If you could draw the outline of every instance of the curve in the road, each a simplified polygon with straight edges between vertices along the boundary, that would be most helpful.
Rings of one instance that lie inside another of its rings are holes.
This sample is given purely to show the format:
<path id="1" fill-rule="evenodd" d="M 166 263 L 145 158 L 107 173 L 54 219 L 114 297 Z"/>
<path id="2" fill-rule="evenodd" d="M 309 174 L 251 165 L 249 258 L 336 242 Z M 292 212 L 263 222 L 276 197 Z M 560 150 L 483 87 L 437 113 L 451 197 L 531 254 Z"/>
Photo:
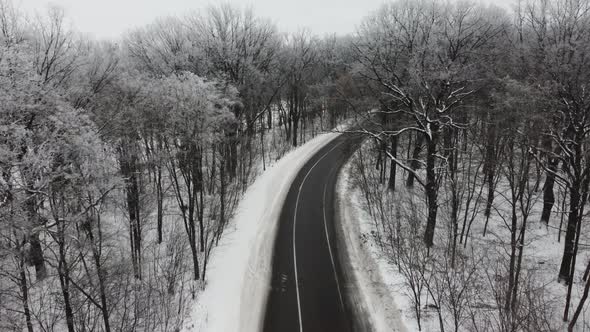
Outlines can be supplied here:
<path id="1" fill-rule="evenodd" d="M 307 331 L 351 331 L 354 320 L 347 307 L 344 283 L 346 283 L 337 254 L 338 249 L 336 245 L 334 230 L 334 193 L 338 172 L 362 138 L 358 135 L 340 135 L 311 157 L 296 177 L 286 198 L 280 217 L 273 257 L 272 289 L 269 294 L 263 331 Z"/>

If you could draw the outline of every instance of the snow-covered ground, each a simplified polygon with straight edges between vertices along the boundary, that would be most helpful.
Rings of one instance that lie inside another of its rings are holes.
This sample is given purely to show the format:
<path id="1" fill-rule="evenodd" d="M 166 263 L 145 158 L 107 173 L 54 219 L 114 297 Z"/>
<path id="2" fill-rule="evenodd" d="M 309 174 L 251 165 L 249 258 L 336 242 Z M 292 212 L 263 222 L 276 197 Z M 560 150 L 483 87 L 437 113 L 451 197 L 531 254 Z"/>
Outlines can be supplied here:
<path id="1" fill-rule="evenodd" d="M 212 255 L 208 272 L 208 283 L 194 305 L 191 315 L 184 324 L 184 331 L 213 331 L 217 332 L 260 331 L 264 316 L 265 303 L 270 286 L 272 253 L 279 215 L 291 184 L 299 170 L 313 154 L 338 135 L 337 133 L 327 133 L 318 136 L 282 157 L 276 164 L 266 169 L 248 189 L 239 205 L 237 212 Z"/>
<path id="2" fill-rule="evenodd" d="M 369 213 L 362 189 L 358 187 L 359 178 L 354 162 L 349 162 L 343 169 L 337 187 L 342 233 L 354 273 L 358 297 L 365 307 L 371 324 L 375 331 L 419 331 L 407 276 L 402 275 L 396 264 L 395 253 L 387 239 L 389 230 Z M 469 293 L 469 299 L 462 303 L 465 313 L 460 318 L 459 331 L 472 331 L 476 326 L 479 331 L 496 331 L 497 305 L 494 292 L 501 292 L 501 279 L 494 279 L 502 275 L 509 246 L 509 230 L 504 219 L 510 217 L 510 205 L 505 184 L 501 182 L 496 189 L 496 194 L 486 236 L 483 236 L 485 196 L 476 199 L 475 218 L 466 249 L 461 249 L 461 257 L 472 257 L 472 265 L 466 264 L 466 268 L 477 268 L 465 291 Z M 564 331 L 568 327 L 561 320 L 565 297 L 566 287 L 556 281 L 563 248 L 563 234 L 558 242 L 560 220 L 564 215 L 562 191 L 556 188 L 557 199 L 549 226 L 539 223 L 542 201 L 542 191 L 532 192 L 532 205 L 527 226 L 526 244 L 523 256 L 523 296 L 531 296 L 523 299 L 524 310 L 528 311 L 546 324 L 538 330 L 549 331 Z M 408 201 L 412 201 L 421 221 L 425 219 L 424 212 L 423 192 L 417 188 L 408 191 L 403 184 L 405 172 L 398 172 L 397 188 L 395 194 L 391 194 L 373 178 L 369 180 L 374 200 L 383 199 L 384 207 L 391 210 L 380 211 L 374 205 L 372 213 L 385 213 L 385 218 L 395 225 L 398 218 L 404 228 L 411 220 L 405 210 L 409 210 Z M 575 277 L 570 312 L 570 318 L 578 303 L 583 289 L 582 275 L 590 256 L 590 231 L 583 230 Z M 444 252 L 450 233 L 448 217 L 450 213 L 449 193 L 441 187 L 439 220 L 435 235 L 435 252 Z M 420 306 L 422 331 L 440 331 L 434 299 L 423 289 L 422 302 Z M 574 331 L 587 331 L 590 326 L 590 306 L 586 305 Z M 449 330 L 453 330 L 454 324 L 447 308 L 443 308 L 442 319 Z M 378 176 L 371 161 L 366 161 L 368 173 Z M 538 331 L 528 326 L 522 326 L 521 331 Z M 457 273 L 453 282 L 460 283 L 462 274 Z"/>
<path id="3" fill-rule="evenodd" d="M 353 188 L 350 178 L 352 163 L 347 163 L 342 170 L 337 185 L 336 193 L 339 210 L 337 224 L 340 228 L 340 234 L 347 252 L 347 256 L 355 284 L 351 289 L 356 291 L 351 296 L 357 300 L 353 301 L 363 307 L 372 330 L 376 332 L 395 332 L 418 331 L 415 321 L 411 317 L 410 309 L 407 316 L 401 308 L 409 308 L 410 304 L 401 289 L 403 282 L 377 246 L 372 237 L 368 236 L 373 230 L 372 219 L 359 203 L 362 201 L 358 191 Z"/>

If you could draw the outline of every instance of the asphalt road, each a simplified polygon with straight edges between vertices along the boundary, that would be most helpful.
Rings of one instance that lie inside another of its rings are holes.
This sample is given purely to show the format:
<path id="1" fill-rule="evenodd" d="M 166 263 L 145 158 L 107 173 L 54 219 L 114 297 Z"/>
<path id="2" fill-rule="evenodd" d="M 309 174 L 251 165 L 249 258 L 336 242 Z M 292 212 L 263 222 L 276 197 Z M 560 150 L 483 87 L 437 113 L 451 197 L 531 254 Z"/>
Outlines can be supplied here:
<path id="1" fill-rule="evenodd" d="M 363 138 L 358 135 L 341 134 L 310 158 L 294 180 L 286 199 L 280 217 L 273 259 L 272 286 L 267 303 L 264 331 L 268 332 L 327 331 L 341 332 L 352 331 L 355 321 L 346 295 L 347 281 L 341 269 L 336 238 L 334 226 L 335 187 L 339 171 Z"/>

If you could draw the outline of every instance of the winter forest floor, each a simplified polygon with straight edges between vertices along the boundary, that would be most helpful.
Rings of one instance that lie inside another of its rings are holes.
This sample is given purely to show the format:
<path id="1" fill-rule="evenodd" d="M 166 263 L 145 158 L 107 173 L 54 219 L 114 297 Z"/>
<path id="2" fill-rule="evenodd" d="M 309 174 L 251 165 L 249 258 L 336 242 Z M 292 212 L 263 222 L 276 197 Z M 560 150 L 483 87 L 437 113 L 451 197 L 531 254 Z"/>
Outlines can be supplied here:
<path id="1" fill-rule="evenodd" d="M 412 190 L 405 187 L 406 172 L 398 171 L 396 188 L 393 193 L 387 190 L 387 186 L 379 181 L 379 171 L 371 159 L 372 143 L 368 141 L 343 169 L 338 187 L 343 228 L 353 264 L 358 286 L 362 289 L 363 302 L 367 305 L 375 331 L 461 331 L 504 331 L 506 314 L 503 310 L 505 301 L 507 265 L 510 249 L 511 196 L 507 184 L 500 180 L 495 191 L 495 197 L 485 236 L 486 218 L 484 214 L 486 195 L 475 191 L 470 207 L 463 202 L 460 217 L 465 219 L 468 230 L 458 243 L 454 270 L 450 265 L 450 248 L 453 234 L 450 219 L 450 192 L 441 186 L 439 197 L 439 216 L 435 234 L 434 247 L 428 252 L 422 249 L 422 231 L 427 209 L 422 189 L 416 185 Z M 527 220 L 517 304 L 519 321 L 516 325 L 518 331 L 565 331 L 568 325 L 562 322 L 567 286 L 558 283 L 557 278 L 563 250 L 565 223 L 563 209 L 563 189 L 556 189 L 556 201 L 548 226 L 539 221 L 543 203 L 541 190 L 532 190 L 530 212 Z M 570 317 L 576 308 L 583 291 L 582 277 L 590 255 L 590 231 L 583 228 L 570 305 Z M 587 331 L 590 327 L 590 312 L 586 306 L 578 320 L 575 331 Z M 522 225 L 523 215 L 518 213 L 518 226 Z M 481 180 L 474 174 L 476 182 Z"/>
<path id="2" fill-rule="evenodd" d="M 100 261 L 109 278 L 104 293 L 114 309 L 110 314 L 112 328 L 117 331 L 133 330 L 156 331 L 245 331 L 247 326 L 256 330 L 264 310 L 265 288 L 270 277 L 270 263 L 276 217 L 291 181 L 308 157 L 337 134 L 327 132 L 325 118 L 308 119 L 299 133 L 300 146 L 294 150 L 278 120 L 273 128 L 265 130 L 264 135 L 256 134 L 251 147 L 251 169 L 244 170 L 246 183 L 230 183 L 227 188 L 225 212 L 229 220 L 223 227 L 223 232 L 219 233 L 219 199 L 214 195 L 205 195 L 204 220 L 205 250 L 197 252 L 201 277 L 194 281 L 190 250 L 181 213 L 174 195 L 173 183 L 169 173 L 163 172 L 163 222 L 162 243 L 157 239 L 155 194 L 151 185 L 145 185 L 141 194 L 142 238 L 141 278 L 134 278 L 130 256 L 130 226 L 123 193 L 119 191 L 97 208 L 100 212 Z M 34 267 L 23 267 L 29 281 L 28 300 L 34 331 L 65 331 L 66 327 L 61 311 L 59 277 L 53 264 L 59 252 L 50 238 L 43 234 L 40 238 L 48 263 L 48 275 L 43 279 L 36 279 Z M 80 291 L 72 292 L 73 305 L 82 309 L 76 314 L 75 326 L 100 330 L 100 303 L 96 303 L 97 292 L 92 275 L 96 272 L 89 258 L 90 247 L 82 244 L 84 239 L 72 237 L 73 243 L 65 248 L 75 290 L 92 289 L 86 293 Z M 0 274 L 0 331 L 20 331 L 24 325 L 23 317 L 10 312 L 9 308 L 18 306 L 21 301 L 15 284 L 18 280 L 18 262 L 2 256 L 0 262 L 8 272 Z M 213 177 L 214 169 L 206 169 L 206 175 Z M 146 181 L 153 175 L 145 173 L 141 178 Z"/>

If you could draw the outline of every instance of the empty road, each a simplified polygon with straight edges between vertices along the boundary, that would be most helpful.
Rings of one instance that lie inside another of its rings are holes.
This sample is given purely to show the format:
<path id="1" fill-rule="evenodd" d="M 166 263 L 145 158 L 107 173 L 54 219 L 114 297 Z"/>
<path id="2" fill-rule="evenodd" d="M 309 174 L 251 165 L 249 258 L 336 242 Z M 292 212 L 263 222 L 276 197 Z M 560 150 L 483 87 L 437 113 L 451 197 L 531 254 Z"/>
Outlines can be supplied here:
<path id="1" fill-rule="evenodd" d="M 291 187 L 281 212 L 273 259 L 272 289 L 268 297 L 264 327 L 265 332 L 293 332 L 332 331 L 341 332 L 352 331 L 354 319 L 348 306 L 345 291 L 347 282 L 344 278 L 338 258 L 334 228 L 335 186 L 339 171 L 357 146 L 362 140 L 362 136 L 341 134 L 313 156 L 300 171 Z"/>

